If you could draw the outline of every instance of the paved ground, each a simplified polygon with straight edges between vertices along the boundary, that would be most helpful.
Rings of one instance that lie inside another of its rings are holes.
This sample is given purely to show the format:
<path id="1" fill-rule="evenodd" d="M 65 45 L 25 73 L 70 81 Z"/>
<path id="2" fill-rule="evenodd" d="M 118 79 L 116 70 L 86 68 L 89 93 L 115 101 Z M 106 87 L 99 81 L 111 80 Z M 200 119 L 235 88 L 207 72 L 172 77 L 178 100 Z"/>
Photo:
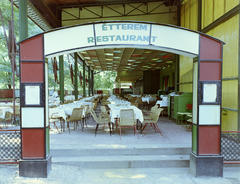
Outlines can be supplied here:
<path id="1" fill-rule="evenodd" d="M 121 183 L 128 184 L 136 183 L 141 184 L 189 184 L 240 184 L 240 167 L 224 167 L 224 174 L 223 178 L 204 178 L 196 178 L 191 175 L 188 168 L 163 168 L 125 169 L 81 169 L 80 167 L 68 165 L 57 165 L 53 164 L 51 172 L 49 174 L 48 178 L 24 178 L 18 176 L 18 165 L 0 165 L 0 184 L 22 184 L 26 183 L 30 184 L 34 183 L 41 184 L 47 183 L 52 184 L 67 184 L 65 183 L 74 184 L 123 184 Z"/>

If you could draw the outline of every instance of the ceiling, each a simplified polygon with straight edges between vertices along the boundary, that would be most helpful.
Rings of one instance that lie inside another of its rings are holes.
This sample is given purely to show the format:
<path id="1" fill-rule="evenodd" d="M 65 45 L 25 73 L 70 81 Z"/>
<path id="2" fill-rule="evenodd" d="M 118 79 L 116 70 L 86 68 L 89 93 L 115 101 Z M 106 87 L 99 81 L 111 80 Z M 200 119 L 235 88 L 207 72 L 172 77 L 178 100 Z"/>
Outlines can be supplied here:
<path id="1" fill-rule="evenodd" d="M 134 72 L 148 70 L 162 69 L 169 66 L 174 64 L 175 60 L 175 54 L 161 51 L 157 50 L 153 50 L 137 48 L 114 48 L 110 49 L 89 50 L 81 52 L 80 53 L 85 59 L 87 63 L 92 69 L 97 70 L 106 70 L 122 72 L 123 71 L 130 72 Z"/>
<path id="2" fill-rule="evenodd" d="M 132 17 L 144 18 L 144 21 L 153 21 L 157 20 L 162 23 L 159 19 L 164 13 L 164 18 L 166 21 L 176 15 L 176 6 L 181 4 L 183 0 L 28 0 L 28 16 L 45 31 L 60 27 L 62 26 L 62 13 L 67 8 L 75 8 L 79 9 L 79 17 L 75 17 L 80 21 L 90 22 L 96 20 L 100 21 L 108 18 L 103 16 L 107 14 L 102 11 L 110 8 L 114 15 L 114 19 L 120 18 L 123 19 L 130 17 L 131 13 L 136 12 L 130 19 L 135 20 Z M 142 76 L 143 71 L 148 70 L 164 69 L 164 68 L 175 64 L 175 54 L 161 51 L 137 48 L 114 48 L 108 49 L 87 50 L 79 53 L 79 54 L 93 70 L 99 70 L 118 71 L 118 76 L 120 79 L 123 71 L 125 76 L 125 81 L 133 82 L 143 77 Z M 124 13 L 117 12 L 117 17 L 115 16 L 116 12 L 111 6 L 112 5 L 122 7 Z M 87 20 L 81 20 L 84 16 L 80 16 L 80 12 L 83 12 L 83 9 L 88 11 L 88 16 L 83 18 Z M 93 7 L 103 10 L 98 14 L 90 9 Z M 18 7 L 18 0 L 14 0 L 15 5 Z M 166 23 L 173 24 L 172 20 L 169 22 L 163 22 Z M 136 72 L 142 73 L 137 76 Z M 148 8 L 152 6 L 152 10 Z M 130 77 L 126 77 L 127 74 Z M 144 8 L 139 8 L 144 6 Z"/>

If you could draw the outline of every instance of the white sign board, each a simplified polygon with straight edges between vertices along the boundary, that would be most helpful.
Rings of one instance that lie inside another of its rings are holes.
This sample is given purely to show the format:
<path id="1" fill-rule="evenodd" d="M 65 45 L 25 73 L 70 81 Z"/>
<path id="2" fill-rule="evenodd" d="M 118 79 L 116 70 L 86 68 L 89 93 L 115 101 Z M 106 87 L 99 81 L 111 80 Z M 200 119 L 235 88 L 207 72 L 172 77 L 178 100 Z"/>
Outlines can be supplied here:
<path id="1" fill-rule="evenodd" d="M 40 87 L 38 86 L 25 86 L 25 104 L 28 105 L 40 105 Z"/>

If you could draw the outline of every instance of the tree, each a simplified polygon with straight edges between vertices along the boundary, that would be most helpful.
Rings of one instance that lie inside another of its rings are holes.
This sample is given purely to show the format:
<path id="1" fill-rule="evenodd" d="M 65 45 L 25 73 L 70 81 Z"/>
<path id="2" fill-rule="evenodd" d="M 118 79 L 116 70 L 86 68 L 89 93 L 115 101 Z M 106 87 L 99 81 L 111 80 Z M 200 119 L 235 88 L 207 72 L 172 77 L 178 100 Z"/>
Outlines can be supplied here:
<path id="1" fill-rule="evenodd" d="M 0 81 L 1 83 L 0 88 L 11 88 L 12 84 L 12 71 L 10 61 L 8 57 L 8 53 L 7 46 L 4 35 L 2 22 L 0 20 Z M 1 0 L 0 2 L 0 6 L 2 11 L 3 19 L 6 31 L 8 34 L 9 26 L 9 20 L 11 20 L 11 2 L 8 0 Z M 19 12 L 18 8 L 14 6 L 13 13 L 14 11 L 14 18 L 13 16 L 14 24 L 14 32 L 16 37 L 17 43 L 19 40 Z M 31 36 L 39 33 L 43 31 L 37 26 L 30 20 L 29 19 L 28 24 L 29 36 Z M 15 75 L 15 79 L 16 87 L 20 88 L 19 87 L 19 80 Z M 18 61 L 18 57 L 16 57 L 17 62 Z"/>
<path id="2" fill-rule="evenodd" d="M 117 72 L 113 71 L 103 71 L 99 73 L 94 75 L 94 88 L 95 90 L 99 89 L 106 90 L 112 90 L 114 87 L 115 81 L 117 74 Z"/>

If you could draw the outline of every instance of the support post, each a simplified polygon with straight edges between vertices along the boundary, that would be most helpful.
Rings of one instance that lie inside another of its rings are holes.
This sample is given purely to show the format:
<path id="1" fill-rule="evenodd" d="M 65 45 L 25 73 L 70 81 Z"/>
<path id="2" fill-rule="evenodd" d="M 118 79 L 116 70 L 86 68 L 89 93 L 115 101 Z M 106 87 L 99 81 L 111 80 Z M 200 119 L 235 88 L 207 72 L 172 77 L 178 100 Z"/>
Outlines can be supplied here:
<path id="1" fill-rule="evenodd" d="M 86 97 L 86 84 L 85 71 L 85 61 L 83 61 L 83 97 Z"/>
<path id="2" fill-rule="evenodd" d="M 92 97 L 94 94 L 94 74 L 92 69 L 91 74 L 92 86 L 91 85 L 92 93 Z"/>
<path id="3" fill-rule="evenodd" d="M 27 0 L 19 0 L 19 33 L 20 41 L 24 40 L 24 39 L 28 38 L 28 24 L 27 11 L 28 13 L 27 8 Z"/>
<path id="4" fill-rule="evenodd" d="M 223 158 L 221 155 L 221 112 L 222 90 L 222 52 L 223 44 L 217 41 L 201 35 L 200 38 L 200 46 L 199 44 L 200 52 L 199 57 L 194 59 L 193 68 L 193 93 L 192 128 L 192 151 L 190 154 L 190 172 L 196 177 L 202 177 L 200 176 L 209 177 L 223 177 Z"/>
<path id="5" fill-rule="evenodd" d="M 59 57 L 59 77 L 60 93 L 60 100 L 63 104 L 64 102 L 64 64 L 63 55 L 62 55 L 60 56 Z"/>
<path id="6" fill-rule="evenodd" d="M 91 70 L 90 72 L 90 66 L 88 66 L 88 84 L 89 82 L 88 89 L 88 96 L 90 96 L 91 89 L 90 82 L 90 74 Z"/>
<path id="7" fill-rule="evenodd" d="M 78 58 L 77 53 L 74 53 L 75 65 L 75 69 L 74 67 L 75 73 L 75 81 L 74 79 L 75 84 L 74 88 L 75 92 L 75 100 L 79 99 L 78 98 L 78 64 L 77 60 Z"/>
<path id="8" fill-rule="evenodd" d="M 48 99 L 48 64 L 43 54 L 43 35 L 38 35 L 31 39 L 26 40 L 20 43 L 20 51 L 19 62 L 21 70 L 20 71 L 20 107 L 21 115 L 20 119 L 21 135 L 21 160 L 19 160 L 19 176 L 24 177 L 29 177 L 33 178 L 38 177 L 47 178 L 48 175 L 51 169 L 51 158 L 49 144 L 49 134 Z"/>

